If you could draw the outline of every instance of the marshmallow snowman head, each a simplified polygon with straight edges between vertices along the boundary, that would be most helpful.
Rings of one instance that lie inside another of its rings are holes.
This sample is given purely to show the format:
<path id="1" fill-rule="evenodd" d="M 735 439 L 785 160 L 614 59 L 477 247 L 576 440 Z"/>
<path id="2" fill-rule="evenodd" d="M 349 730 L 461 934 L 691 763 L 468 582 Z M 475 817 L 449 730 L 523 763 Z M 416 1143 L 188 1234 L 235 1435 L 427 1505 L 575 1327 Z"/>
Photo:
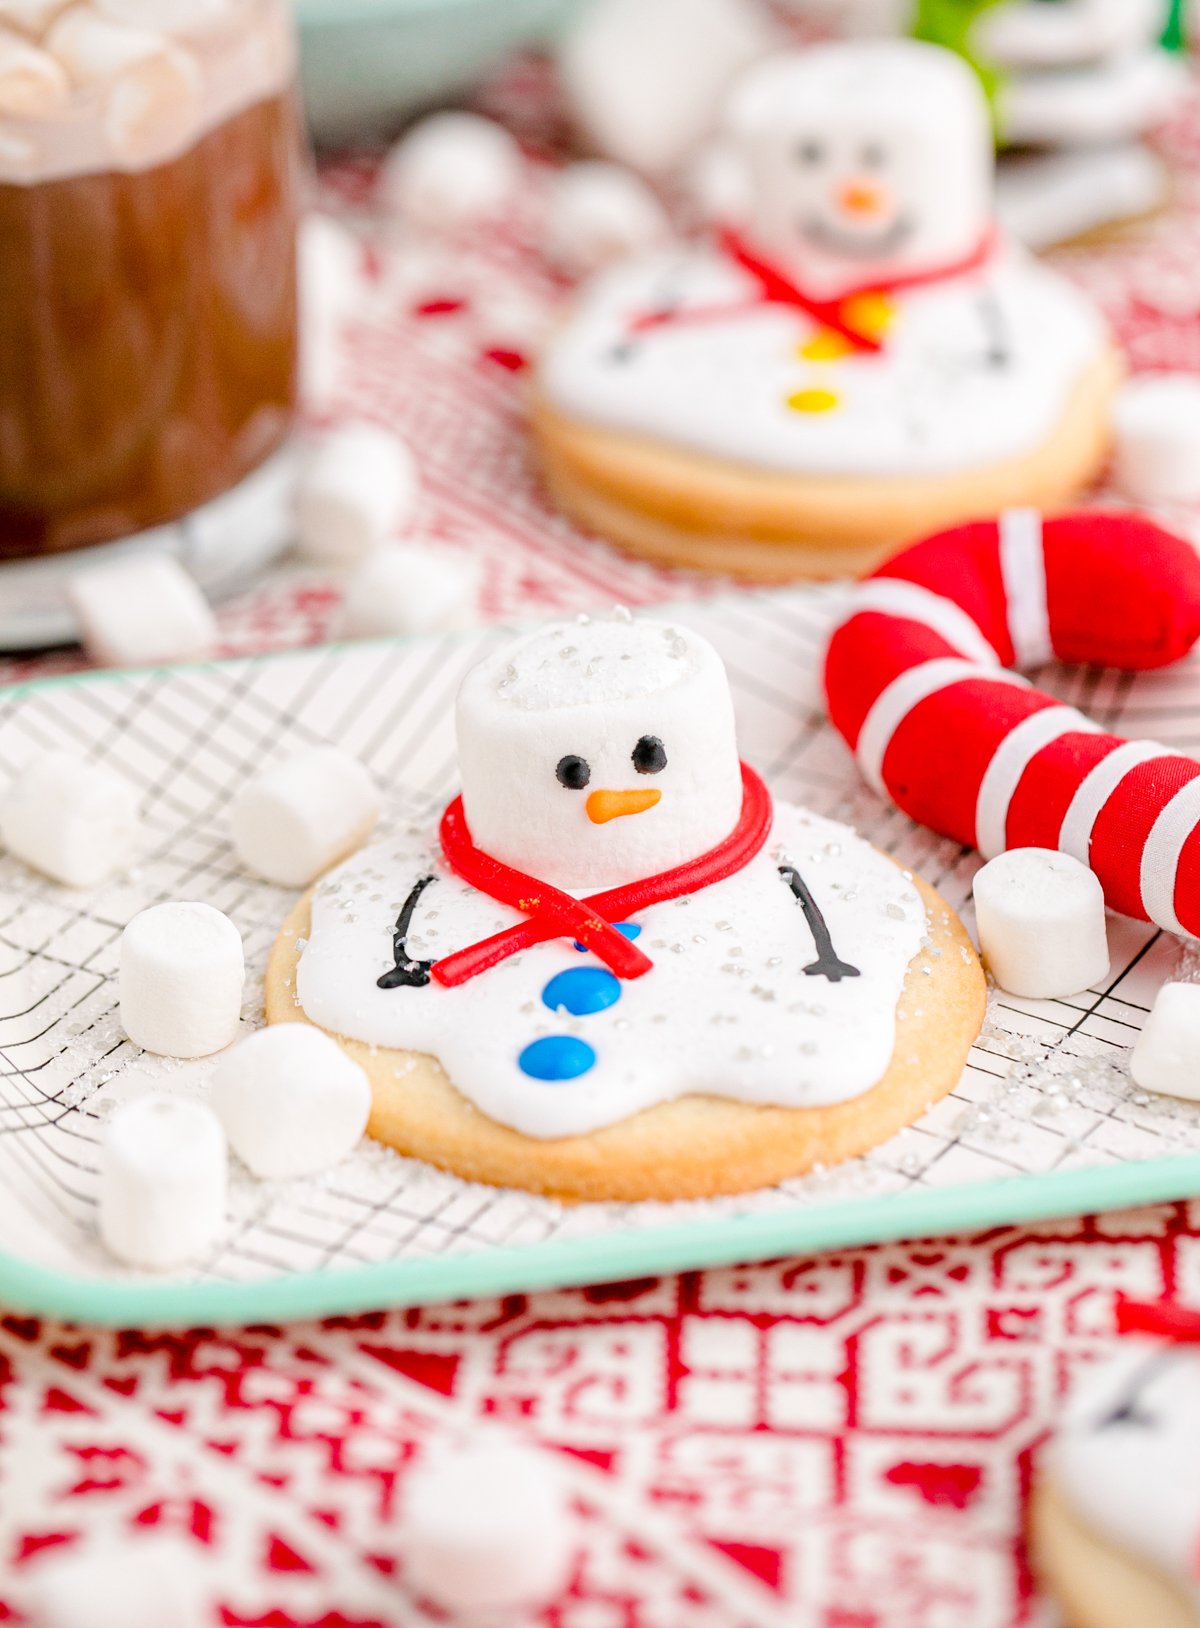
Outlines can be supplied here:
<path id="1" fill-rule="evenodd" d="M 742 789 L 731 696 L 721 659 L 706 641 L 687 629 L 617 613 L 611 618 L 554 624 L 488 658 L 468 674 L 457 699 L 457 734 L 465 816 L 475 844 L 507 865 L 561 888 L 585 890 L 617 886 L 665 871 L 699 856 L 731 833 L 741 809 Z"/>
<path id="2" fill-rule="evenodd" d="M 968 256 L 985 236 L 991 219 L 994 158 L 992 132 L 985 98 L 974 73 L 959 57 L 939 47 L 911 40 L 836 43 L 775 57 L 744 76 L 731 99 L 726 120 L 729 137 L 748 181 L 745 232 L 760 254 L 811 279 L 865 283 L 872 276 L 947 265 Z"/>

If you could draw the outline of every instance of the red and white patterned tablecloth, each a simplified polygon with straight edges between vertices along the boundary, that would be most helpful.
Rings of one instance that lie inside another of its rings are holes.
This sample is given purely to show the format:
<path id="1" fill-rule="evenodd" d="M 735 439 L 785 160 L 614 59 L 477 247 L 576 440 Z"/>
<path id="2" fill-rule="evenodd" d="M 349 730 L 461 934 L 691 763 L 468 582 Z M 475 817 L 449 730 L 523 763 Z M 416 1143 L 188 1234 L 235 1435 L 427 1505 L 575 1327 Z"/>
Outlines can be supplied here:
<path id="1" fill-rule="evenodd" d="M 1022 1513 L 1037 1453 L 1078 1370 L 1109 1346 L 1113 1295 L 1200 1297 L 1200 1210 L 1182 1207 L 585 1290 L 299 1326 L 171 1335 L 91 1333 L 0 1318 L 0 1621 L 20 1622 L 30 1580 L 67 1545 L 98 1544 L 136 1556 L 173 1534 L 201 1563 L 214 1624 L 389 1628 L 441 1620 L 406 1589 L 402 1533 L 411 1472 L 434 1441 L 502 1424 L 541 1444 L 565 1465 L 584 1546 L 570 1593 L 536 1621 L 557 1628 L 983 1628 L 1055 1624 L 1054 1609 L 1035 1595 L 1021 1540 Z M 400 426 L 419 453 L 426 487 L 419 533 L 482 560 L 488 617 L 707 593 L 714 584 L 648 569 L 579 536 L 544 508 L 527 464 L 520 415 L 527 345 L 561 291 L 535 252 L 544 185 L 536 165 L 515 217 L 488 243 L 438 248 L 394 244 L 369 220 L 371 163 L 343 160 L 324 169 L 325 198 L 364 227 L 373 250 L 328 411 L 369 413 Z M 1137 367 L 1200 367 L 1200 105 L 1192 105 L 1163 137 L 1178 180 L 1171 212 L 1103 245 L 1062 252 L 1059 262 L 1103 303 Z M 315 641 L 325 632 L 339 593 L 332 581 L 287 567 L 224 608 L 221 625 L 231 652 Z M 3 680 L 64 669 L 72 656 L 0 666 Z"/>

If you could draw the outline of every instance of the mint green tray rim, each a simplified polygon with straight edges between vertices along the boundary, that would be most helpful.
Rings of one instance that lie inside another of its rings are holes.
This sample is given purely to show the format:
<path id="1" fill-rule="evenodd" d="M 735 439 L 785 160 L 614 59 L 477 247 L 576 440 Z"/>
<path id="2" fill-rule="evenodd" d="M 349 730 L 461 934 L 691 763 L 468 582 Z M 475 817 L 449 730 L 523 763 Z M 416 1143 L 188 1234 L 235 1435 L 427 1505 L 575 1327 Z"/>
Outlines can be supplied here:
<path id="1" fill-rule="evenodd" d="M 382 1264 L 352 1270 L 284 1274 L 247 1283 L 104 1280 L 45 1269 L 0 1252 L 0 1305 L 9 1310 L 92 1326 L 153 1328 L 258 1323 L 328 1316 L 615 1281 L 948 1233 L 964 1234 L 1022 1222 L 1178 1200 L 1200 1193 L 1200 1156 L 1187 1156 L 904 1194 L 803 1209 L 601 1234 L 579 1239 Z"/>
<path id="2" fill-rule="evenodd" d="M 104 1278 L 43 1267 L 0 1247 L 0 1309 L 98 1327 L 173 1328 L 296 1320 L 617 1281 L 900 1240 L 969 1233 L 1024 1222 L 1149 1205 L 1200 1196 L 1200 1154 L 1114 1164 L 858 1200 L 841 1200 L 782 1211 L 609 1231 L 578 1238 L 396 1261 L 343 1270 L 282 1273 L 244 1282 Z M 11 688 L 15 697 L 127 679 L 130 671 L 110 669 L 22 682 Z M 286 650 L 233 659 L 258 663 L 287 660 L 298 653 Z"/>

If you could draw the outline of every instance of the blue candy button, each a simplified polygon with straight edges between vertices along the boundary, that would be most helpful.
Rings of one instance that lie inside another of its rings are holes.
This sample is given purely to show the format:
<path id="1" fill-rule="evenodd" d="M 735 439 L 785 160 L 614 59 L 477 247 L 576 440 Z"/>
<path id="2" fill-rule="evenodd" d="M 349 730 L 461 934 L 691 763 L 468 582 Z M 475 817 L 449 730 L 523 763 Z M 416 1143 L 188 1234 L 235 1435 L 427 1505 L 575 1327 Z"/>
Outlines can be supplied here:
<path id="1" fill-rule="evenodd" d="M 640 936 L 642 929 L 641 924 L 629 923 L 616 923 L 616 930 L 629 940 L 634 941 Z M 587 953 L 587 946 L 575 940 L 573 947 L 578 953 Z"/>
<path id="2" fill-rule="evenodd" d="M 531 1078 L 553 1082 L 575 1079 L 590 1070 L 595 1065 L 596 1055 L 592 1047 L 578 1038 L 567 1036 L 549 1036 L 534 1041 L 521 1052 L 518 1060 L 521 1071 Z"/>
<path id="3" fill-rule="evenodd" d="M 563 972 L 550 979 L 542 993 L 543 1002 L 552 1011 L 564 1010 L 572 1015 L 586 1015 L 604 1010 L 618 1001 L 621 994 L 620 984 L 616 977 L 605 969 L 592 967 L 580 967 Z"/>

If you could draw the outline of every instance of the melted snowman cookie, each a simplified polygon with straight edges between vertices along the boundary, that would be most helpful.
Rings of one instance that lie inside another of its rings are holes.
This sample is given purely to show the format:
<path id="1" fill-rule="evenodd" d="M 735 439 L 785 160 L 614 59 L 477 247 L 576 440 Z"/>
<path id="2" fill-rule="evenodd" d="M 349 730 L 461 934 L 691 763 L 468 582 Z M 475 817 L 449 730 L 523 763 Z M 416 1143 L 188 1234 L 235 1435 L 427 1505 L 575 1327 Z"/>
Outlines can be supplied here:
<path id="1" fill-rule="evenodd" d="M 436 827 L 408 826 L 337 868 L 299 908 L 277 949 L 267 988 L 270 1021 L 304 1018 L 343 1038 L 371 1074 L 376 1094 L 373 1134 L 468 1176 L 587 1197 L 684 1196 L 756 1186 L 869 1147 L 953 1086 L 982 1014 L 982 974 L 960 926 L 930 891 L 843 826 L 771 800 L 755 773 L 739 763 L 728 683 L 715 650 L 678 626 L 619 618 L 551 627 L 487 659 L 464 681 L 456 714 L 463 792 Z"/>
<path id="2" fill-rule="evenodd" d="M 1105 455 L 1109 398 L 1118 372 L 1104 322 L 1080 292 L 997 236 L 992 221 L 992 132 L 979 84 L 963 62 L 934 46 L 895 41 L 836 45 L 772 59 L 749 74 L 733 98 L 726 124 L 748 186 L 744 218 L 726 228 L 712 246 L 632 261 L 588 284 L 540 363 L 533 425 L 550 489 L 570 513 L 636 551 L 669 561 L 774 578 L 862 568 L 894 546 L 957 520 L 1019 504 L 1055 508 L 1095 472 Z"/>
<path id="3" fill-rule="evenodd" d="M 1200 1439 L 1200 1346 L 1138 1338 L 1125 1341 L 1118 1353 L 1085 1377 L 1046 1456 L 1033 1508 L 1033 1538 L 1040 1571 L 1065 1609 L 1074 1628 L 1195 1628 L 1200 1622 L 1200 1477 L 1195 1468 Z"/>

